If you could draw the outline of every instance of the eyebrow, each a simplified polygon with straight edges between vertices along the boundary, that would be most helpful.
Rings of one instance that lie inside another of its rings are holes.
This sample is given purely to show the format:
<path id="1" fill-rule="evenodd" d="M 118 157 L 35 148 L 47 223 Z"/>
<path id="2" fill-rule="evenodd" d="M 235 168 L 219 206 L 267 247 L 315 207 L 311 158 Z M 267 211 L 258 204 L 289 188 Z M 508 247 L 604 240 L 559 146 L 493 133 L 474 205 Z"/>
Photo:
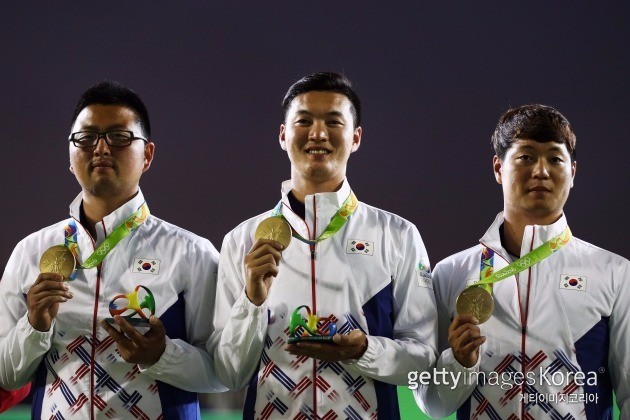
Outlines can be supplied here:
<path id="1" fill-rule="evenodd" d="M 516 147 L 516 149 L 520 149 L 537 150 L 535 147 L 527 145 L 521 145 Z M 547 152 L 552 151 L 557 151 L 561 152 L 564 150 L 559 146 L 554 146 L 546 150 Z"/>
<path id="2" fill-rule="evenodd" d="M 131 129 L 126 126 L 128 125 L 120 124 L 116 124 L 108 126 L 107 126 L 104 131 L 117 130 L 123 130 L 123 129 L 127 130 L 132 131 Z M 87 125 L 83 126 L 80 126 L 80 131 L 99 131 L 98 127 L 94 125 Z"/>
<path id="3" fill-rule="evenodd" d="M 331 116 L 343 117 L 343 113 L 339 111 L 330 111 L 324 115 Z M 307 115 L 311 116 L 314 114 L 313 113 L 307 110 L 303 109 L 296 111 L 296 114 L 301 115 Z"/>

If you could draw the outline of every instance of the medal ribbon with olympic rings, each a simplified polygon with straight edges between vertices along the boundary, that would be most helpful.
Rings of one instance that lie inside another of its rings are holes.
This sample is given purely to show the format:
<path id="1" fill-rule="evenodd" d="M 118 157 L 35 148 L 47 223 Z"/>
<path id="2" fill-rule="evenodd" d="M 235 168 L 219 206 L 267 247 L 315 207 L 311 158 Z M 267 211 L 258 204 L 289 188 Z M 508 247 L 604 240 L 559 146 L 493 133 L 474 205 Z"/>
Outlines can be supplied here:
<path id="1" fill-rule="evenodd" d="M 109 252 L 111 252 L 118 243 L 145 222 L 150 212 L 148 206 L 145 202 L 130 216 L 112 231 L 85 261 L 82 265 L 77 265 L 75 271 L 70 275 L 68 280 L 75 280 L 78 269 L 90 269 L 96 267 L 102 262 Z M 74 255 L 78 263 L 78 255 L 79 249 L 77 239 L 77 234 L 78 230 L 74 219 L 71 219 L 68 225 L 65 229 L 65 235 L 64 244 Z"/>
<path id="2" fill-rule="evenodd" d="M 492 284 L 500 281 L 508 277 L 516 274 L 540 262 L 567 245 L 572 237 L 572 234 L 568 225 L 561 233 L 541 245 L 524 256 L 516 260 L 507 266 L 500 270 L 493 272 L 493 262 L 494 252 L 486 247 L 482 247 L 482 251 L 480 273 L 480 280 L 469 287 L 481 286 L 491 293 L 492 288 Z M 488 251 L 485 256 L 484 251 Z"/>
<path id="3" fill-rule="evenodd" d="M 292 237 L 310 245 L 314 245 L 336 234 L 345 224 L 356 210 L 359 203 L 355 194 L 351 192 L 338 211 L 333 216 L 330 222 L 320 236 L 314 240 L 310 240 L 301 236 L 292 227 Z M 280 201 L 272 211 L 271 216 L 276 217 L 280 217 L 288 222 L 282 213 L 282 201 Z"/>

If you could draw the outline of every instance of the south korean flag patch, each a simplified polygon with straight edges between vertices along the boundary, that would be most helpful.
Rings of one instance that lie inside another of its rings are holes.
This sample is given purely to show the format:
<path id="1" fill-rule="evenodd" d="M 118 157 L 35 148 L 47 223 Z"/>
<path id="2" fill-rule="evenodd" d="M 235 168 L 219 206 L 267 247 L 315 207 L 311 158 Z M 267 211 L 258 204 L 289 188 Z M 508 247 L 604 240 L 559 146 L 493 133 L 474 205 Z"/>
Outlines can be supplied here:
<path id="1" fill-rule="evenodd" d="M 578 275 L 562 274 L 560 280 L 559 289 L 563 290 L 586 291 L 587 281 L 587 277 Z"/>
<path id="2" fill-rule="evenodd" d="M 145 274 L 151 274 L 155 275 L 159 274 L 160 264 L 160 260 L 153 259 L 135 258 L 134 263 L 132 270 L 134 273 Z"/>
<path id="3" fill-rule="evenodd" d="M 346 249 L 347 254 L 357 254 L 373 256 L 374 246 L 374 241 L 368 241 L 356 239 L 348 239 Z"/>

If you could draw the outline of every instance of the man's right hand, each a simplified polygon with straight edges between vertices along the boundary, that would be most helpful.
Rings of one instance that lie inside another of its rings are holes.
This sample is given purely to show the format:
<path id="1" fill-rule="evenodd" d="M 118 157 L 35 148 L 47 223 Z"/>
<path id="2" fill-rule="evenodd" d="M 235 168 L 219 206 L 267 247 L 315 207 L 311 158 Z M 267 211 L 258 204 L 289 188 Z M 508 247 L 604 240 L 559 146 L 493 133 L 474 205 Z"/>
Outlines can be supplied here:
<path id="1" fill-rule="evenodd" d="M 60 302 L 65 302 L 73 296 L 69 289 L 68 284 L 60 274 L 48 273 L 40 273 L 33 285 L 27 293 L 28 317 L 29 322 L 33 328 L 39 331 L 44 332 L 49 330 L 53 320 L 57 314 Z"/>
<path id="2" fill-rule="evenodd" d="M 253 245 L 244 260 L 246 272 L 246 286 L 245 291 L 248 298 L 254 305 L 260 306 L 266 299 L 274 277 L 279 273 L 278 265 L 281 259 L 282 244 L 272 240 L 260 239 L 253 244 Z"/>
<path id="3" fill-rule="evenodd" d="M 478 326 L 479 322 L 475 317 L 467 315 L 457 315 L 452 322 L 448 331 L 448 341 L 450 346 L 457 361 L 464 367 L 469 368 L 476 364 L 479 356 L 479 351 L 480 347 L 486 340 L 485 336 L 481 336 L 480 330 Z"/>

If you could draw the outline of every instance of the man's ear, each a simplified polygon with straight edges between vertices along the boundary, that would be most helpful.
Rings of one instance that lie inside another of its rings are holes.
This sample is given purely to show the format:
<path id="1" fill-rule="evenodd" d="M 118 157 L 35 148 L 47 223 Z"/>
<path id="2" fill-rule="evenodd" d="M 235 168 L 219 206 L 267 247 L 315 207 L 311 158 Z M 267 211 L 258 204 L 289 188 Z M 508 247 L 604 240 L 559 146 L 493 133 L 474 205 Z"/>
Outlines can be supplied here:
<path id="1" fill-rule="evenodd" d="M 351 152 L 354 152 L 358 150 L 360 146 L 361 142 L 362 134 L 362 129 L 359 125 L 354 131 L 353 136 L 353 140 L 351 150 Z"/>
<path id="2" fill-rule="evenodd" d="M 150 141 L 145 144 L 144 153 L 144 161 L 143 172 L 146 172 L 150 167 L 152 161 L 154 157 L 155 148 L 155 144 Z"/>
<path id="3" fill-rule="evenodd" d="M 285 138 L 286 128 L 284 124 L 281 124 L 280 126 L 279 137 L 279 143 L 281 148 L 286 151 L 286 149 L 287 151 Z"/>
<path id="4" fill-rule="evenodd" d="M 493 169 L 495 177 L 496 180 L 498 184 L 502 184 L 502 163 L 501 159 L 497 156 L 495 155 L 493 158 Z"/>

